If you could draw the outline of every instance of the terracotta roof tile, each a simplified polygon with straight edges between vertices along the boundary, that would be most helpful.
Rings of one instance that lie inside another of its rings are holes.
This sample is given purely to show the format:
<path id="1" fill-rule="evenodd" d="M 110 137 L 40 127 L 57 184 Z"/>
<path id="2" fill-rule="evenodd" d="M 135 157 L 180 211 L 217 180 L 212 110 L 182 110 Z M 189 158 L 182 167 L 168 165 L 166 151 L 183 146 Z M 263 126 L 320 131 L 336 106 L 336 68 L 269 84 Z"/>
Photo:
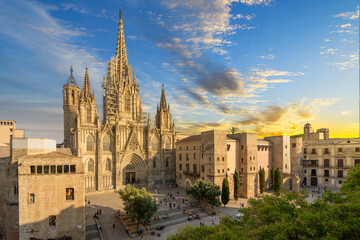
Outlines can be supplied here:
<path id="1" fill-rule="evenodd" d="M 191 136 L 190 136 L 179 141 L 176 143 L 187 142 L 196 141 L 200 141 L 201 139 L 201 135 L 193 135 Z"/>
<path id="2" fill-rule="evenodd" d="M 41 154 L 27 155 L 22 158 L 76 158 L 76 156 L 71 155 L 63 153 L 57 152 L 54 151 L 54 152 L 45 153 Z"/>

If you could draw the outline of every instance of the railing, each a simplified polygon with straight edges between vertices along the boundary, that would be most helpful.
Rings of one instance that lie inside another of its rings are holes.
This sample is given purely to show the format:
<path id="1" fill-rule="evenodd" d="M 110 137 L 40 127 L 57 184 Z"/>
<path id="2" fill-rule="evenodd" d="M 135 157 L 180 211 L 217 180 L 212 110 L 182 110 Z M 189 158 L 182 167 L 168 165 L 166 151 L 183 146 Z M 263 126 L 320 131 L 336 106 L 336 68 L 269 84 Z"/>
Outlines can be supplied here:
<path id="1" fill-rule="evenodd" d="M 302 159 L 301 162 L 302 162 L 302 166 L 318 166 L 318 160 L 306 160 Z"/>
<path id="2" fill-rule="evenodd" d="M 184 170 L 183 173 L 183 174 L 191 176 L 200 176 L 200 172 L 192 172 Z"/>

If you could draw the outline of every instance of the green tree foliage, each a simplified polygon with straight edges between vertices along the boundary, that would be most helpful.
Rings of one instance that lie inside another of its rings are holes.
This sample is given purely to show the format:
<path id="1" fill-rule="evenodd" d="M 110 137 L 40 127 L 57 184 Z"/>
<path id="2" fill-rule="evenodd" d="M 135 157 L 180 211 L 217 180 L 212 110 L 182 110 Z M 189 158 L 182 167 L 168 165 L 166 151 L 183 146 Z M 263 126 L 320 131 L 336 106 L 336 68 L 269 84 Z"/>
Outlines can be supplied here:
<path id="1" fill-rule="evenodd" d="M 209 182 L 198 179 L 193 186 L 192 185 L 189 189 L 185 189 L 187 194 L 192 196 L 198 200 L 207 202 L 213 206 L 220 206 L 221 204 L 219 198 L 221 194 L 220 187 Z"/>
<path id="2" fill-rule="evenodd" d="M 232 127 L 230 128 L 226 131 L 230 134 L 235 134 L 239 132 L 239 128 L 237 127 Z"/>
<path id="3" fill-rule="evenodd" d="M 148 224 L 153 215 L 157 212 L 158 206 L 152 198 L 150 193 L 144 188 L 138 189 L 130 185 L 127 185 L 124 190 L 120 190 L 119 195 L 120 193 L 120 197 L 124 202 L 125 207 L 124 209 L 129 212 L 130 217 L 135 221 L 137 221 L 137 227 L 142 222 Z"/>
<path id="4" fill-rule="evenodd" d="M 274 191 L 278 193 L 282 190 L 282 176 L 280 171 L 279 168 L 276 168 L 274 175 Z"/>
<path id="5" fill-rule="evenodd" d="M 261 168 L 260 166 L 259 175 L 259 179 L 260 193 L 263 193 L 265 189 L 265 172 L 264 168 Z"/>
<path id="6" fill-rule="evenodd" d="M 224 206 L 225 208 L 225 206 L 229 201 L 229 194 L 230 196 L 229 187 L 229 183 L 227 178 L 225 178 L 223 179 L 222 188 L 221 201 Z"/>
<path id="7" fill-rule="evenodd" d="M 240 180 L 238 172 L 235 170 L 233 177 L 234 185 L 234 197 L 235 201 L 237 201 L 239 197 L 240 193 Z"/>
<path id="8" fill-rule="evenodd" d="M 274 189 L 275 177 L 275 171 L 274 167 L 272 167 L 270 173 L 270 188 L 273 189 Z"/>

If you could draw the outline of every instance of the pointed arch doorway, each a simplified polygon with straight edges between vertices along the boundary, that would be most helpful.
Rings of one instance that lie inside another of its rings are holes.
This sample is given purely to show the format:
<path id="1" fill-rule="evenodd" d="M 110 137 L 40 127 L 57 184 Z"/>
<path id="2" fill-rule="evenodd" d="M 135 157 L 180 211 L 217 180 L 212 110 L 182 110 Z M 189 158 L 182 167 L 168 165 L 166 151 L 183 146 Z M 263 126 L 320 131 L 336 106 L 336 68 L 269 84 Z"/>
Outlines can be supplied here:
<path id="1" fill-rule="evenodd" d="M 135 154 L 132 154 L 127 157 L 126 157 L 124 162 L 128 164 L 122 169 L 122 173 L 123 179 L 122 178 L 123 185 L 130 184 L 146 184 L 147 182 L 147 167 L 146 163 L 139 155 Z"/>

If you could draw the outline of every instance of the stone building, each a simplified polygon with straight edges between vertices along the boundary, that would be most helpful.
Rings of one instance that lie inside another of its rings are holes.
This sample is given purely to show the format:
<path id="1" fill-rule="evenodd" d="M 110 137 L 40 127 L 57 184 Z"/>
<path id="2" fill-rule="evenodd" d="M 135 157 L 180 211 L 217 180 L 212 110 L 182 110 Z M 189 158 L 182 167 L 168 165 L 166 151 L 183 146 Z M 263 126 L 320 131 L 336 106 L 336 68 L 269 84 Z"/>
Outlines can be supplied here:
<path id="1" fill-rule="evenodd" d="M 0 120 L 0 144 L 5 146 L 10 144 L 11 139 L 16 137 L 19 138 L 23 138 L 25 133 L 24 134 L 24 130 L 16 129 L 16 121 L 10 120 Z"/>
<path id="2" fill-rule="evenodd" d="M 181 140 L 176 143 L 176 168 L 177 184 L 182 187 L 187 188 L 194 184 L 197 179 L 202 179 L 213 183 L 220 186 L 222 185 L 223 178 L 227 177 L 230 184 L 230 197 L 233 197 L 233 176 L 235 169 L 239 172 L 240 180 L 240 197 L 255 197 L 259 193 L 258 174 L 260 167 L 265 169 L 266 187 L 269 188 L 270 184 L 270 171 L 273 166 L 280 169 L 283 173 L 283 188 L 290 191 L 297 183 L 295 176 L 291 174 L 290 151 L 290 138 L 285 136 L 270 137 L 265 139 L 257 139 L 257 134 L 253 133 L 240 133 L 231 135 L 227 135 L 225 131 L 220 131 L 214 130 L 212 131 L 202 132 L 201 135 L 190 136 Z"/>
<path id="3" fill-rule="evenodd" d="M 164 86 L 162 88 L 160 100 L 160 105 L 158 105 L 153 128 L 151 122 L 150 114 L 143 116 L 142 103 L 139 93 L 139 87 L 135 74 L 128 62 L 122 16 L 120 11 L 120 16 L 117 40 L 116 54 L 107 62 L 107 75 L 103 80 L 103 117 L 101 122 L 98 112 L 94 94 L 91 89 L 89 72 L 86 68 L 83 86 L 81 90 L 73 76 L 71 67 L 69 79 L 63 87 L 64 135 L 64 146 L 71 149 L 73 154 L 82 158 L 86 164 L 85 173 L 85 185 L 86 191 L 97 191 L 109 189 L 120 189 L 124 184 L 131 183 L 141 185 L 148 185 L 156 183 L 166 183 L 175 182 L 175 157 L 174 153 L 175 131 L 175 126 L 170 113 L 170 106 L 166 102 Z"/>
<path id="4" fill-rule="evenodd" d="M 304 139 L 300 138 L 297 138 L 292 141 L 297 153 L 300 156 L 294 165 L 298 166 L 298 173 L 301 179 L 302 186 L 317 186 L 323 188 L 325 187 L 329 189 L 339 189 L 343 182 L 347 178 L 349 169 L 353 168 L 356 164 L 360 163 L 360 138 L 346 138 L 342 139 L 336 138 L 333 139 L 329 138 L 329 129 L 324 128 L 320 129 L 315 133 L 313 132 L 311 124 L 307 123 L 304 127 Z"/>
<path id="5" fill-rule="evenodd" d="M 0 235 L 6 239 L 85 239 L 85 203 L 84 174 L 84 165 L 81 158 L 56 151 L 56 144 L 55 140 L 48 139 L 28 138 L 13 138 L 10 156 L 4 158 L 0 158 L 0 177 L 1 175 L 0 194 L 1 199 L 0 206 Z"/>

